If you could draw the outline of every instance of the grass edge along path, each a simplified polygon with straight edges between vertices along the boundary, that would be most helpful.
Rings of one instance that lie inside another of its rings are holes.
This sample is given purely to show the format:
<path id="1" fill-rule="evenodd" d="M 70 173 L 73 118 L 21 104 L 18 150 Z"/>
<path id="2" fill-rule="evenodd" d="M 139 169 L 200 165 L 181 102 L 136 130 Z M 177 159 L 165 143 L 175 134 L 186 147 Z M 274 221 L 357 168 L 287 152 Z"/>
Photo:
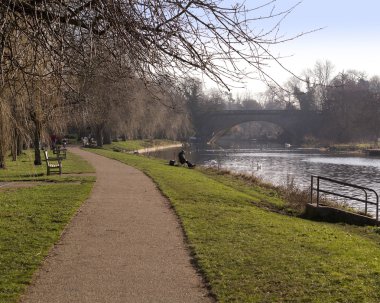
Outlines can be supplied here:
<path id="1" fill-rule="evenodd" d="M 26 287 L 30 283 L 33 273 L 38 268 L 53 246 L 60 238 L 66 226 L 71 220 L 90 193 L 96 177 L 70 176 L 45 176 L 43 172 L 47 168 L 44 166 L 31 169 L 28 152 L 18 163 L 12 163 L 7 170 L 1 172 L 0 179 L 10 181 L 30 180 L 39 182 L 34 186 L 26 188 L 0 188 L 0 302 L 17 302 Z M 67 173 L 80 173 L 82 169 L 87 172 L 94 171 L 90 164 L 70 153 L 63 164 Z M 41 171 L 37 176 L 32 171 Z"/>
<path id="2" fill-rule="evenodd" d="M 216 181 L 199 171 L 170 166 L 161 160 L 103 150 L 93 150 L 98 154 L 115 159 L 142 170 L 154 180 L 160 189 L 170 200 L 180 220 L 196 262 L 219 302 L 380 302 L 380 237 L 377 233 L 378 229 L 364 229 L 347 226 L 315 222 L 278 214 L 258 208 L 253 203 L 254 197 Z"/>

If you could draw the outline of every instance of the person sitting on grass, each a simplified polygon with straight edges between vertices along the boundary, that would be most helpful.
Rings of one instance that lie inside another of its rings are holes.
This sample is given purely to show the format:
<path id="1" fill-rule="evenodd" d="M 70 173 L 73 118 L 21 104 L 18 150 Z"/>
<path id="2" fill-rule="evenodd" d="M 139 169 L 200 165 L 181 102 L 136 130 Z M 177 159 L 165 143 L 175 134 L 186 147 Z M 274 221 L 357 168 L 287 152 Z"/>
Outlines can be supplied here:
<path id="1" fill-rule="evenodd" d="M 187 160 L 186 161 L 185 155 L 185 151 L 183 150 L 181 150 L 178 155 L 179 162 L 183 165 L 186 163 L 189 168 L 191 168 L 195 167 L 195 164 L 193 164 Z"/>

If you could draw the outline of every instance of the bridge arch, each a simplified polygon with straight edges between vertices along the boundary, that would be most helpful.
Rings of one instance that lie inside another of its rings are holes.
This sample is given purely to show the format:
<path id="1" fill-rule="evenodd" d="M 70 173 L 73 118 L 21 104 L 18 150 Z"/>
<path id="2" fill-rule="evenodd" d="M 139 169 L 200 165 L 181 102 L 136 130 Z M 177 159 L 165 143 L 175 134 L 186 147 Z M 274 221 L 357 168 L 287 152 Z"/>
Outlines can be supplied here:
<path id="1" fill-rule="evenodd" d="M 297 134 L 293 133 L 292 134 L 292 130 L 284 129 L 284 127 L 272 122 L 265 121 L 260 120 L 250 121 L 237 124 L 225 128 L 217 131 L 213 133 L 210 139 L 208 139 L 208 143 L 213 143 L 217 141 L 221 138 L 227 135 L 228 136 L 230 131 L 237 126 L 243 126 L 245 124 L 252 122 L 258 122 L 253 125 L 248 126 L 252 129 L 257 127 L 257 134 L 268 135 L 268 133 L 275 136 L 279 138 L 284 138 L 288 142 L 292 142 L 292 138 L 296 137 Z"/>
<path id="2" fill-rule="evenodd" d="M 300 141 L 305 134 L 315 133 L 320 120 L 320 113 L 312 111 L 308 112 L 297 110 L 224 110 L 203 115 L 198 121 L 197 134 L 196 136 L 202 141 L 210 143 L 214 141 L 223 133 L 235 126 L 246 122 L 250 122 L 254 121 L 259 122 L 269 122 L 278 125 L 291 136 L 291 143 L 296 143 Z"/>

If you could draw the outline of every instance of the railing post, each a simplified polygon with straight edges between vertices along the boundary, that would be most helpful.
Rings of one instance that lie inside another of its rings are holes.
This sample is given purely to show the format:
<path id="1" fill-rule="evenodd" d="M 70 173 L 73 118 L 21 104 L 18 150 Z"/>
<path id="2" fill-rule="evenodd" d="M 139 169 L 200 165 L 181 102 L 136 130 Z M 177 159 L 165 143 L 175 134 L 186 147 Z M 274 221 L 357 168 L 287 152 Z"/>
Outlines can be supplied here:
<path id="1" fill-rule="evenodd" d="M 310 204 L 313 204 L 313 175 L 311 175 L 311 183 L 310 198 Z"/>
<path id="2" fill-rule="evenodd" d="M 317 207 L 319 207 L 319 190 L 320 180 L 319 176 L 317 176 Z"/>

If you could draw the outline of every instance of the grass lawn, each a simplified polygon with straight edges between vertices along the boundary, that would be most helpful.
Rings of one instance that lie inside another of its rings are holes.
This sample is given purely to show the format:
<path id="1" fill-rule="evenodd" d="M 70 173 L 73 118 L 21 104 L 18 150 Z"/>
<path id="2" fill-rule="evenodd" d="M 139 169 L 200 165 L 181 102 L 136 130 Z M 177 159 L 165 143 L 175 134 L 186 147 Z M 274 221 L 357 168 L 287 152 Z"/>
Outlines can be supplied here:
<path id="1" fill-rule="evenodd" d="M 33 164 L 34 158 L 34 150 L 26 150 L 18 159 L 17 161 L 11 161 L 11 157 L 8 158 L 7 163 L 7 169 L 3 170 L 0 169 L 0 181 L 18 181 L 35 180 L 46 179 L 46 166 L 43 154 L 41 150 L 41 155 L 43 160 L 42 165 L 36 166 Z M 66 174 L 70 174 L 91 173 L 96 172 L 90 164 L 78 156 L 67 151 L 67 159 L 62 160 L 62 170 L 63 176 Z M 50 175 L 49 179 L 53 178 L 57 179 L 57 175 Z M 55 157 L 50 150 L 49 152 L 49 157 Z"/>
<path id="2" fill-rule="evenodd" d="M 180 144 L 180 142 L 167 140 L 159 139 L 146 139 L 144 140 L 131 140 L 115 142 L 109 145 L 105 145 L 106 150 L 107 149 L 111 149 L 115 148 L 126 151 L 133 151 L 141 149 L 153 147 L 158 146 L 163 146 L 167 145 Z"/>
<path id="3" fill-rule="evenodd" d="M 94 183 L 95 177 L 73 176 L 45 176 L 40 174 L 46 174 L 46 166 L 34 167 L 31 152 L 27 151 L 17 162 L 8 161 L 8 170 L 0 170 L 0 181 L 15 181 L 27 180 L 38 181 L 30 187 L 14 188 L 0 187 L 0 302 L 17 302 L 20 295 L 30 281 L 33 273 L 39 266 L 52 246 L 59 238 L 64 228 L 88 196 Z M 63 160 L 63 172 L 68 173 L 94 172 L 94 169 L 89 164 L 78 157 L 69 153 L 66 160 Z"/>
<path id="4" fill-rule="evenodd" d="M 220 302 L 359 302 L 380 302 L 380 229 L 371 227 L 357 227 L 346 225 L 314 222 L 273 212 L 259 206 L 263 202 L 281 206 L 287 203 L 269 189 L 253 188 L 244 188 L 244 184 L 208 174 L 201 171 L 169 166 L 163 161 L 155 159 L 103 150 L 93 151 L 136 167 L 148 174 L 170 200 L 182 223 L 192 253 L 212 292 Z"/>

